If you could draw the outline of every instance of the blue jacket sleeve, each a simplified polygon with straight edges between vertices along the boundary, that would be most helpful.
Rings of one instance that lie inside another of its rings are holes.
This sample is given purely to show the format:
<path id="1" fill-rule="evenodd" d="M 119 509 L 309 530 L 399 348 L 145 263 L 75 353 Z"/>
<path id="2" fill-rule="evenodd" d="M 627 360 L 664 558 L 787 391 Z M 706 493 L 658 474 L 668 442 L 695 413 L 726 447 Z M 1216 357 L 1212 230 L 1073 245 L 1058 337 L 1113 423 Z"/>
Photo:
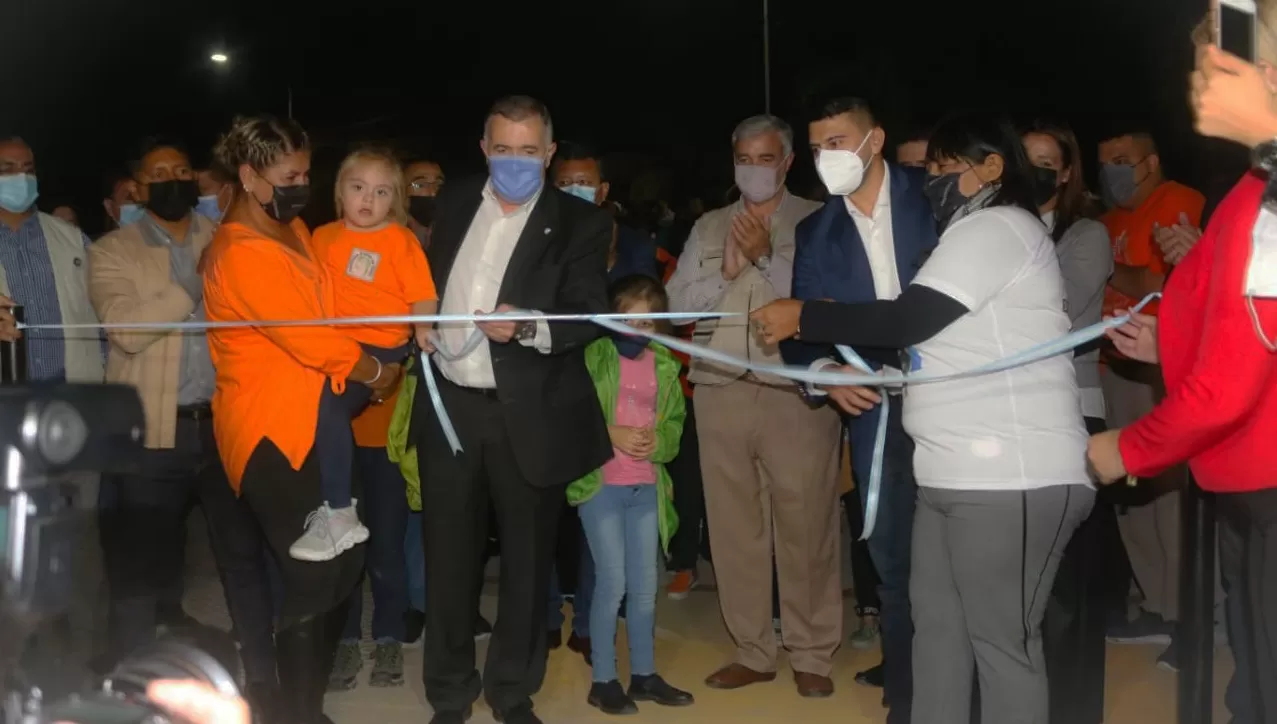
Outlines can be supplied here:
<path id="1" fill-rule="evenodd" d="M 798 224 L 795 233 L 795 256 L 793 265 L 792 298 L 804 301 L 825 299 L 828 295 L 823 289 L 819 251 L 812 236 L 816 214 L 812 214 Z M 816 360 L 827 357 L 838 359 L 832 346 L 825 344 L 814 344 L 792 339 L 780 343 L 780 352 L 785 363 L 794 366 L 809 366 Z"/>

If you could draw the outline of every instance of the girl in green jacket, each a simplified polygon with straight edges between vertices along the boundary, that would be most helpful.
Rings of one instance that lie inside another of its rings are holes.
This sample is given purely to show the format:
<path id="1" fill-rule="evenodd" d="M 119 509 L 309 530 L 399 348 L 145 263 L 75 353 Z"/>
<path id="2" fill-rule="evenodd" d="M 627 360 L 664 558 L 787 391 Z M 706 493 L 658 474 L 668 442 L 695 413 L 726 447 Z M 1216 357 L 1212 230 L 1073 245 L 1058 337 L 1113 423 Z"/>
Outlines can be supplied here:
<path id="1" fill-rule="evenodd" d="M 593 674 L 588 702 L 608 714 L 631 714 L 637 712 L 636 700 L 671 706 L 691 705 L 693 696 L 668 684 L 656 673 L 654 652 L 655 632 L 654 615 L 660 565 L 659 558 L 677 524 L 672 502 L 672 484 L 664 465 L 677 455 L 686 411 L 678 375 L 681 363 L 664 347 L 641 336 L 616 334 L 589 345 L 584 355 L 608 424 L 615 456 L 602 467 L 568 486 L 568 502 L 578 507 L 595 568 L 595 588 L 590 613 L 590 634 Z M 636 275 L 620 279 L 611 286 L 612 311 L 641 314 L 667 311 L 668 301 L 661 283 L 647 276 Z M 626 622 L 631 674 L 628 694 L 618 681 L 615 645 L 618 612 L 623 598 L 627 601 Z M 654 329 L 653 320 L 634 320 L 628 323 L 640 331 Z"/>

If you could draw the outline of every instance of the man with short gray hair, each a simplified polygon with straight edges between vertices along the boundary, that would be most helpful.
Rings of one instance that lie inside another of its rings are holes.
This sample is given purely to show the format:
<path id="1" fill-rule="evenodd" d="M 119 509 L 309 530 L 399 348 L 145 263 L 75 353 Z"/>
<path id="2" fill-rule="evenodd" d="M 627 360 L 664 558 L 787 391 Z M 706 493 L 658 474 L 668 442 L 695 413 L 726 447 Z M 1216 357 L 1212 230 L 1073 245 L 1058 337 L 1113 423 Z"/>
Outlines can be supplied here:
<path id="1" fill-rule="evenodd" d="M 839 417 L 831 408 L 810 409 L 793 383 L 781 378 L 695 359 L 688 379 L 694 383 L 708 523 L 723 616 L 736 647 L 735 662 L 708 676 L 708 687 L 734 689 L 776 678 L 778 643 L 772 624 L 772 559 L 775 552 L 783 636 L 800 695 L 827 696 L 834 690 L 829 676 L 842 633 L 838 507 Z M 742 193 L 736 204 L 704 214 L 694 226 L 667 288 L 674 312 L 721 312 L 743 314 L 791 293 L 796 225 L 820 205 L 789 194 L 783 183 L 793 161 L 793 131 L 785 121 L 767 114 L 743 120 L 732 134 L 736 184 Z M 743 316 L 696 324 L 696 338 L 710 348 L 758 363 L 781 364 L 780 350 L 752 334 Z"/>

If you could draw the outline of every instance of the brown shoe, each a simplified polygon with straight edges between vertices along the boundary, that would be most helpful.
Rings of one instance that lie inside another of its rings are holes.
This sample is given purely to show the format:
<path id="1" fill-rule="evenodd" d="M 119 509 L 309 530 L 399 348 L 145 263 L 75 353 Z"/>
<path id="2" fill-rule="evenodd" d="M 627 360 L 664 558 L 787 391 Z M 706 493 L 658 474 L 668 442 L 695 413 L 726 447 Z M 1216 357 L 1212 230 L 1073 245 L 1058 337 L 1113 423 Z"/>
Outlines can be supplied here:
<path id="1" fill-rule="evenodd" d="M 776 677 L 776 672 L 760 672 L 737 663 L 732 663 L 711 674 L 705 681 L 706 685 L 711 688 L 723 690 L 733 690 L 754 684 L 773 681 Z"/>
<path id="2" fill-rule="evenodd" d="M 799 695 L 808 698 L 825 698 L 831 696 L 835 690 L 832 680 L 828 677 L 810 673 L 795 671 L 794 679 Z"/>

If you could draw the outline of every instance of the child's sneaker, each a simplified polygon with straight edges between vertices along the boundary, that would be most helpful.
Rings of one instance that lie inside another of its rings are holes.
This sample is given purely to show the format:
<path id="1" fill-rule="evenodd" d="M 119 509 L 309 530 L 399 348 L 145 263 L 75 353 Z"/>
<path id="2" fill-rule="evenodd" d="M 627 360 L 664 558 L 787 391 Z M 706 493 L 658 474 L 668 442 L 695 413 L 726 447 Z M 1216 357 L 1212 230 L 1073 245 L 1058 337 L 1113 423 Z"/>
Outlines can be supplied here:
<path id="1" fill-rule="evenodd" d="M 332 509 L 325 503 L 306 517 L 306 531 L 289 549 L 290 556 L 295 559 L 312 562 L 328 561 L 368 539 L 370 531 L 359 522 L 354 501 L 346 508 Z"/>
<path id="2" fill-rule="evenodd" d="M 373 687 L 392 687 L 404 685 L 403 664 L 403 648 L 401 642 L 389 640 L 377 643 L 373 656 L 373 666 L 368 684 Z"/>
<path id="3" fill-rule="evenodd" d="M 695 570 L 685 570 L 677 572 L 667 587 L 667 595 L 670 600 L 683 600 L 687 598 L 689 594 L 698 584 L 698 579 Z"/>
<path id="4" fill-rule="evenodd" d="M 331 692 L 349 691 L 356 687 L 356 679 L 363 666 L 359 642 L 355 640 L 341 641 L 338 646 L 327 689 Z"/>

